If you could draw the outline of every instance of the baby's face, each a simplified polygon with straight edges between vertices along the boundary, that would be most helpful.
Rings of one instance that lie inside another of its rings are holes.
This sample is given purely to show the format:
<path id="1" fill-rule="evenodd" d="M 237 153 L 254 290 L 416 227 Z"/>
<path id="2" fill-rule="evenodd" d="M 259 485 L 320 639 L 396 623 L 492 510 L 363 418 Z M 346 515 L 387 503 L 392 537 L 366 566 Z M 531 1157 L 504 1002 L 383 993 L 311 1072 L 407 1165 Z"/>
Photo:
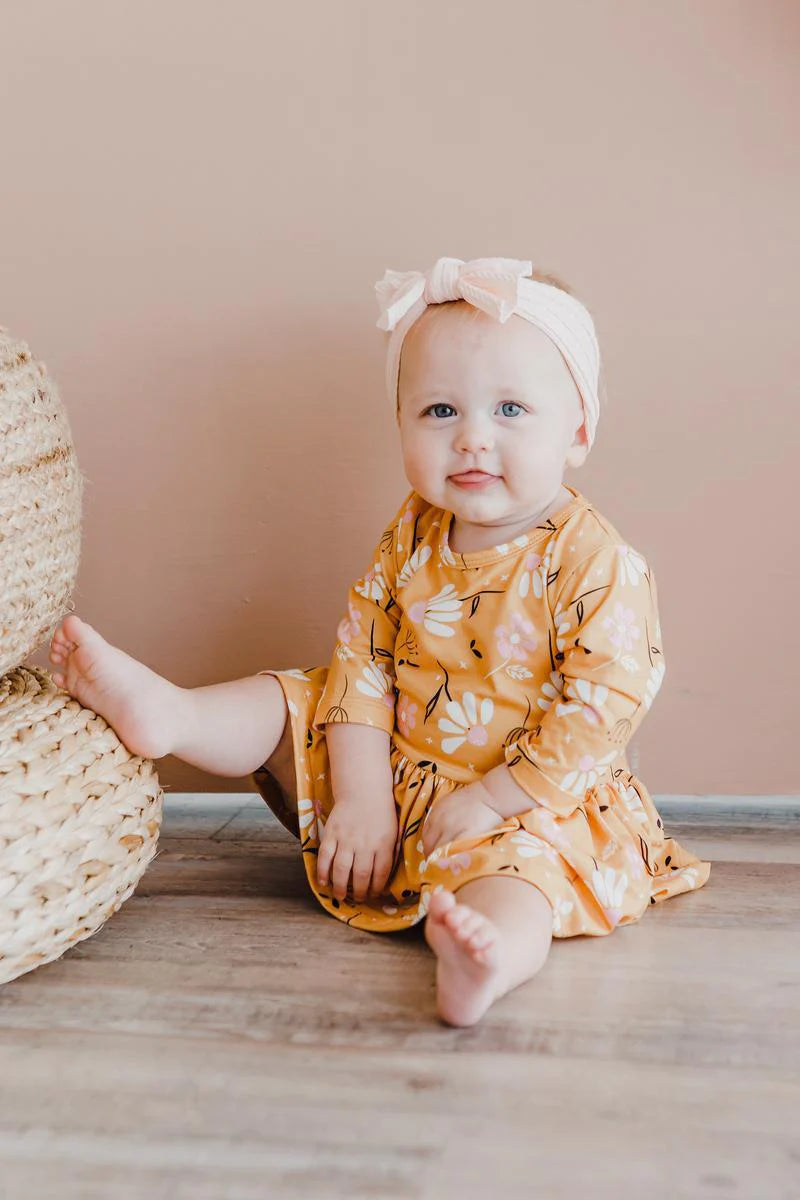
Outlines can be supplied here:
<path id="1" fill-rule="evenodd" d="M 587 454 L 582 407 L 576 385 L 558 349 L 539 328 L 515 314 L 503 324 L 462 302 L 429 307 L 410 329 L 403 343 L 399 381 L 399 423 L 405 471 L 411 485 L 427 502 L 450 511 L 468 525 L 503 526 L 536 519 L 558 495 L 566 466 L 580 467 Z M 458 476 L 469 471 L 486 473 L 472 481 Z"/>

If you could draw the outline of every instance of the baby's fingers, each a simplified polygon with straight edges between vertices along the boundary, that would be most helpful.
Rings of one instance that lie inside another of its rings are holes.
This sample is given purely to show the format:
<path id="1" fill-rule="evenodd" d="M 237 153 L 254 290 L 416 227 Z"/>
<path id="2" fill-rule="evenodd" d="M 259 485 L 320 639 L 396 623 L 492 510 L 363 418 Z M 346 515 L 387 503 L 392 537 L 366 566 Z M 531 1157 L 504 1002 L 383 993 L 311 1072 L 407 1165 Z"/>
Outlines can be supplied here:
<path id="1" fill-rule="evenodd" d="M 394 861 L 394 846 L 376 851 L 372 875 L 372 883 L 371 892 L 375 895 L 381 895 L 387 883 Z"/>
<path id="2" fill-rule="evenodd" d="M 370 852 L 362 852 L 354 858 L 352 870 L 352 886 L 354 899 L 361 902 L 365 899 L 373 870 L 373 856 Z"/>
<path id="3" fill-rule="evenodd" d="M 319 847 L 317 859 L 317 881 L 320 886 L 328 886 L 329 878 L 330 867 L 336 853 L 337 845 L 336 839 L 325 832 Z"/>
<path id="4" fill-rule="evenodd" d="M 333 895 L 339 900 L 343 900 L 346 895 L 354 856 L 353 851 L 338 845 L 331 874 Z"/>

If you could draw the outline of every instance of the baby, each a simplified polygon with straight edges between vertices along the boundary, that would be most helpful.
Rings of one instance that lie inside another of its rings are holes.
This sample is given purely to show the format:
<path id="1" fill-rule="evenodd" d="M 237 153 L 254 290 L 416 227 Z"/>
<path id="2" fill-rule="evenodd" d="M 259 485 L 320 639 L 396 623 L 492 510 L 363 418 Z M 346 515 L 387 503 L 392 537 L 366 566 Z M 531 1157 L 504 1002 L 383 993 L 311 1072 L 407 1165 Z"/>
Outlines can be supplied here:
<path id="1" fill-rule="evenodd" d="M 385 528 L 365 574 L 351 586 L 330 666 L 271 671 L 195 690 L 179 688 L 111 645 L 77 616 L 68 616 L 53 635 L 50 654 L 56 683 L 106 719 L 133 753 L 155 759 L 171 753 L 211 773 L 253 779 L 284 824 L 297 835 L 309 885 L 324 909 L 352 926 L 376 932 L 404 929 L 425 918 L 425 938 L 436 956 L 437 1013 L 452 1025 L 473 1025 L 498 998 L 541 970 L 553 937 L 602 936 L 641 917 L 647 906 L 706 883 L 711 868 L 668 836 L 644 783 L 631 773 L 625 750 L 662 684 L 664 665 L 655 580 L 646 561 L 563 475 L 584 462 L 594 440 L 598 416 L 599 353 L 591 316 L 560 281 L 514 259 L 440 260 L 426 273 L 388 271 L 376 288 L 388 342 L 387 381 L 410 491 Z"/>

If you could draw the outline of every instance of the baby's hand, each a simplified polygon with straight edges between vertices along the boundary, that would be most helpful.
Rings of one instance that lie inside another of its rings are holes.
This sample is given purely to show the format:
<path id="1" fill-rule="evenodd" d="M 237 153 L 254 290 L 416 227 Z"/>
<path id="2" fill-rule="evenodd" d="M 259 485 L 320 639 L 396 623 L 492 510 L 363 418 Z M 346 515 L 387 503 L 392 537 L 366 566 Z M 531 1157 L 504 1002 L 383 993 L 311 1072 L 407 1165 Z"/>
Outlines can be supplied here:
<path id="1" fill-rule="evenodd" d="M 394 796 L 349 797 L 337 799 L 324 829 L 317 858 L 317 879 L 320 886 L 327 886 L 330 879 L 333 895 L 340 900 L 345 898 L 352 872 L 352 892 L 355 900 L 363 901 L 369 893 L 378 896 L 382 893 L 393 867 L 398 830 L 398 822 Z"/>
<path id="2" fill-rule="evenodd" d="M 504 819 L 482 798 L 482 794 L 488 796 L 488 792 L 477 782 L 460 787 L 432 804 L 424 824 L 422 834 L 423 849 L 427 858 L 440 845 L 462 837 L 475 836 L 504 823 Z"/>

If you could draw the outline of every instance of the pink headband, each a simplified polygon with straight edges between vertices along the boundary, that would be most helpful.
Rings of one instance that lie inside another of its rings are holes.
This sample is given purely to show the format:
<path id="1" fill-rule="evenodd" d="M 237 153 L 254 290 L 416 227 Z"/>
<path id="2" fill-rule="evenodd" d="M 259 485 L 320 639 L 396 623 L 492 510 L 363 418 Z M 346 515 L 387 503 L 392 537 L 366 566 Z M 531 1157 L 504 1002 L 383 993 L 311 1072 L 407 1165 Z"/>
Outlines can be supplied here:
<path id="1" fill-rule="evenodd" d="M 599 349 L 592 318 L 583 304 L 560 288 L 525 277 L 532 273 L 532 262 L 505 258 L 482 258 L 467 262 L 454 258 L 440 258 L 428 272 L 399 272 L 389 269 L 375 287 L 381 315 L 376 325 L 391 334 L 387 352 L 386 381 L 389 398 L 396 406 L 400 355 L 403 341 L 409 329 L 430 304 L 464 300 L 503 323 L 513 314 L 519 315 L 541 329 L 560 350 L 573 377 L 582 400 L 588 446 L 593 444 L 599 413 Z"/>

